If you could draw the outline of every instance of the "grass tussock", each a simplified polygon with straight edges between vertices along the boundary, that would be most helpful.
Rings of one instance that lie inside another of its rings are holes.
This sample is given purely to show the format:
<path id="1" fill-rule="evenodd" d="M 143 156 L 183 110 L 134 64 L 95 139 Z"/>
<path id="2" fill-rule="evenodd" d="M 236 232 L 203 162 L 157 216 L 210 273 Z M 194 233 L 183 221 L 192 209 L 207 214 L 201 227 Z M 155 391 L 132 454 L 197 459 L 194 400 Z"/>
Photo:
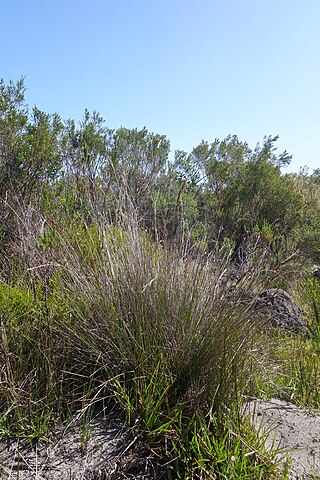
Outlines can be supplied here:
<path id="1" fill-rule="evenodd" d="M 59 229 L 53 224 L 34 223 L 36 229 L 27 238 L 21 235 L 14 261 L 17 266 L 15 276 L 4 276 L 0 286 L 0 316 L 1 322 L 0 377 L 1 433 L 7 435 L 35 437 L 43 436 L 56 421 L 70 416 L 76 407 L 86 410 L 107 403 L 117 406 L 136 435 L 147 445 L 166 478 L 204 479 L 237 478 L 263 479 L 279 478 L 280 472 L 275 456 L 276 449 L 267 453 L 261 439 L 241 416 L 241 407 L 246 395 L 282 396 L 301 403 L 319 406 L 320 357 L 317 340 L 319 336 L 318 294 L 314 292 L 312 334 L 308 340 L 262 335 L 256 328 L 247 302 L 241 302 L 241 293 L 234 294 L 231 301 L 229 285 L 225 278 L 230 259 L 225 253 L 186 255 L 186 249 L 170 249 L 152 240 L 146 232 L 134 226 L 112 225 L 107 222 L 88 224 L 79 220 Z M 261 277 L 251 268 L 240 277 L 243 285 L 252 287 L 261 285 Z"/>

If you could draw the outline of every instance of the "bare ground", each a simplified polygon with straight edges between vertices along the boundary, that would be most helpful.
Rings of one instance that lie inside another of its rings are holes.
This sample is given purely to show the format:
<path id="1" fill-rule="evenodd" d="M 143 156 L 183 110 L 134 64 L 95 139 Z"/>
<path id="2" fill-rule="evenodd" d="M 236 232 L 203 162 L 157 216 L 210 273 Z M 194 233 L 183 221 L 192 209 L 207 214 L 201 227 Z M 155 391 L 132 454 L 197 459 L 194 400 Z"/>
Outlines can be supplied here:
<path id="1" fill-rule="evenodd" d="M 127 429 L 116 413 L 105 415 L 99 414 L 87 422 L 78 421 L 64 429 L 58 429 L 45 440 L 38 441 L 33 446 L 27 440 L 7 439 L 0 441 L 0 479 L 7 480 L 118 480 L 126 479 L 149 480 L 161 477 L 153 469 L 154 463 L 133 432 Z M 288 454 L 291 458 L 291 480 L 320 479 L 320 414 L 311 412 L 284 401 L 276 399 L 256 400 L 249 402 L 245 411 L 250 415 L 256 428 L 265 432 L 266 445 L 271 446 L 275 444 L 280 446 L 279 457 L 284 461 Z"/>
<path id="2" fill-rule="evenodd" d="M 134 436 L 133 431 L 126 428 L 117 414 L 99 415 L 86 422 L 76 422 L 63 429 L 58 429 L 45 440 L 41 440 L 32 445 L 27 440 L 7 439 L 0 441 L 0 479 L 7 480 L 116 480 L 128 479 L 150 480 L 154 477 L 152 473 L 152 463 L 148 457 L 148 453 L 139 442 L 138 438 Z"/>
<path id="3" fill-rule="evenodd" d="M 285 456 L 290 455 L 291 459 L 290 478 L 293 480 L 316 479 L 320 479 L 320 413 L 308 411 L 306 409 L 302 409 L 291 403 L 277 399 L 265 400 L 256 399 L 248 404 L 247 410 L 252 417 L 255 426 L 265 432 L 267 446 L 278 445 L 281 449 L 278 456 L 285 461 Z"/>

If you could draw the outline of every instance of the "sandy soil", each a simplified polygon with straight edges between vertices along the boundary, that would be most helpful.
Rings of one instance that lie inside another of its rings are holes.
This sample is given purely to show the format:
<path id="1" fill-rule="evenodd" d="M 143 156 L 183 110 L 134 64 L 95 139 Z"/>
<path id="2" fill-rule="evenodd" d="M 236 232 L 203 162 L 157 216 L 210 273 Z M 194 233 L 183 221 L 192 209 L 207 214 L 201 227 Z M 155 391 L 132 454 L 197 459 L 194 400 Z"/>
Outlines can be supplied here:
<path id="1" fill-rule="evenodd" d="M 247 410 L 253 418 L 254 423 L 257 428 L 263 427 L 266 434 L 266 445 L 271 446 L 274 441 L 281 447 L 279 458 L 284 458 L 287 454 L 291 456 L 292 461 L 291 466 L 291 480 L 314 479 L 320 479 L 320 414 L 311 412 L 304 409 L 299 408 L 291 403 L 276 399 L 267 401 L 263 400 L 256 400 L 249 403 Z"/>
<path id="2" fill-rule="evenodd" d="M 86 424 L 81 426 L 80 420 L 64 429 L 57 429 L 46 441 L 42 440 L 32 445 L 27 441 L 12 439 L 0 441 L 0 479 L 11 480 L 116 480 L 124 479 L 151 480 L 151 465 L 148 465 L 147 454 L 139 444 L 138 440 L 123 424 L 116 414 L 103 415 L 99 414 Z"/>
<path id="3" fill-rule="evenodd" d="M 40 441 L 31 446 L 27 441 L 8 440 L 0 441 L 0 479 L 11 480 L 117 480 L 123 479 L 150 480 L 157 477 L 152 470 L 152 462 L 148 460 L 148 455 L 132 432 L 128 432 L 116 414 L 103 415 L 99 414 L 82 428 L 79 421 L 65 429 L 58 429 L 45 441 Z M 266 431 L 266 445 L 271 446 L 273 442 L 280 445 L 279 458 L 284 459 L 288 455 L 292 456 L 291 473 L 291 480 L 320 479 L 320 414 L 306 411 L 290 403 L 276 399 L 268 400 L 255 400 L 250 402 L 244 411 L 252 417 L 255 427 Z"/>

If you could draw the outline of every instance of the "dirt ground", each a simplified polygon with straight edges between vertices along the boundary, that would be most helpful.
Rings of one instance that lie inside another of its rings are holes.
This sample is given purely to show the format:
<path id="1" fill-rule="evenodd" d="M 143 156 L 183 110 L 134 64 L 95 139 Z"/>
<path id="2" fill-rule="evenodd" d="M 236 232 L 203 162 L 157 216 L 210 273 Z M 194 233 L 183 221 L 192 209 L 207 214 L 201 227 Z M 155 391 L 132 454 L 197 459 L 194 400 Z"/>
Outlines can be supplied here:
<path id="1" fill-rule="evenodd" d="M 264 400 L 259 399 L 249 403 L 247 410 L 252 417 L 255 425 L 258 428 L 262 427 L 265 431 L 266 435 L 266 445 L 271 447 L 273 442 L 281 448 L 278 458 L 285 458 L 288 453 L 292 459 L 290 475 L 292 480 L 316 479 L 320 480 L 320 413 L 311 412 L 300 408 L 288 402 L 276 399 Z"/>
<path id="2" fill-rule="evenodd" d="M 0 479 L 7 480 L 116 480 L 124 479 L 149 480 L 157 478 L 152 469 L 152 463 L 134 435 L 125 428 L 118 415 L 114 413 L 106 415 L 99 414 L 87 422 L 79 420 L 64 430 L 59 429 L 46 440 L 42 440 L 31 446 L 29 442 L 7 439 L 0 442 Z M 281 446 L 279 457 L 284 459 L 288 453 L 291 457 L 291 480 L 320 479 L 320 414 L 301 409 L 290 403 L 276 399 L 270 400 L 254 400 L 247 405 L 246 412 L 251 416 L 256 427 L 265 429 L 267 446 L 271 446 L 274 441 Z"/>
<path id="3" fill-rule="evenodd" d="M 117 480 L 128 479 L 151 480 L 151 464 L 148 460 L 147 455 L 132 432 L 125 428 L 118 415 L 114 414 L 103 415 L 99 414 L 86 423 L 79 419 L 64 429 L 58 429 L 45 440 L 41 440 L 32 445 L 27 441 L 18 441 L 14 439 L 0 440 L 0 480 Z"/>

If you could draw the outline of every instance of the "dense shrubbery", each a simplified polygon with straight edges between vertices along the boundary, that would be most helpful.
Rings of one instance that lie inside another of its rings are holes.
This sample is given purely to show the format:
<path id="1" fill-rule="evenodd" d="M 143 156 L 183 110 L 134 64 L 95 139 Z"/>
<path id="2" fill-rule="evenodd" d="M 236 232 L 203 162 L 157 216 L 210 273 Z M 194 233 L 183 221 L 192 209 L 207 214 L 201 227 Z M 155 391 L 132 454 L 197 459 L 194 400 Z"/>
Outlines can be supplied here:
<path id="1" fill-rule="evenodd" d="M 98 113 L 86 113 L 78 129 L 74 121 L 63 122 L 58 115 L 48 115 L 35 108 L 30 114 L 24 102 L 24 86 L 21 82 L 0 85 L 0 319 L 1 323 L 0 376 L 1 432 L 8 435 L 41 436 L 58 419 L 70 415 L 76 405 L 89 406 L 111 398 L 125 413 L 126 419 L 168 464 L 173 478 L 276 478 L 277 468 L 257 437 L 238 414 L 245 395 L 275 394 L 318 406 L 320 402 L 317 384 L 320 377 L 318 310 L 320 294 L 316 281 L 294 290 L 301 280 L 301 270 L 307 263 L 320 260 L 320 183 L 318 170 L 311 175 L 283 175 L 280 168 L 291 160 L 287 153 L 275 155 L 275 138 L 267 138 L 253 150 L 234 136 L 211 144 L 203 142 L 189 154 L 178 150 L 173 161 L 169 161 L 169 142 L 165 137 L 142 130 L 108 130 Z M 287 284 L 307 308 L 313 302 L 309 315 L 313 322 L 310 340 L 274 338 L 271 342 L 257 333 L 248 306 L 236 301 L 230 302 L 226 273 L 237 268 L 236 284 L 243 288 Z M 292 371 L 292 377 L 282 375 L 280 364 L 287 362 Z M 274 377 L 273 387 L 268 386 L 268 368 Z M 292 365 L 293 350 L 298 360 Z"/>
<path id="2" fill-rule="evenodd" d="M 78 128 L 73 120 L 63 122 L 57 114 L 49 115 L 35 108 L 30 113 L 25 105 L 23 81 L 16 84 L 0 84 L 0 153 L 1 237 L 2 245 L 16 233 L 12 213 L 18 208 L 17 214 L 28 205 L 37 205 L 43 215 L 54 219 L 59 223 L 81 217 L 90 222 L 107 213 L 110 221 L 116 222 L 130 211 L 134 211 L 139 226 L 147 229 L 154 238 L 171 242 L 185 234 L 194 247 L 212 251 L 218 242 L 220 247 L 226 240 L 234 244 L 234 253 L 239 259 L 246 254 L 246 243 L 258 243 L 269 248 L 274 255 L 282 255 L 298 249 L 307 256 L 319 260 L 320 177 L 317 170 L 312 174 L 281 174 L 281 168 L 291 162 L 287 152 L 276 154 L 276 138 L 267 137 L 254 150 L 234 136 L 212 143 L 203 142 L 190 153 L 176 150 L 174 160 L 169 160 L 170 144 L 164 136 L 151 133 L 146 130 L 108 129 L 99 114 L 86 112 Z"/>

